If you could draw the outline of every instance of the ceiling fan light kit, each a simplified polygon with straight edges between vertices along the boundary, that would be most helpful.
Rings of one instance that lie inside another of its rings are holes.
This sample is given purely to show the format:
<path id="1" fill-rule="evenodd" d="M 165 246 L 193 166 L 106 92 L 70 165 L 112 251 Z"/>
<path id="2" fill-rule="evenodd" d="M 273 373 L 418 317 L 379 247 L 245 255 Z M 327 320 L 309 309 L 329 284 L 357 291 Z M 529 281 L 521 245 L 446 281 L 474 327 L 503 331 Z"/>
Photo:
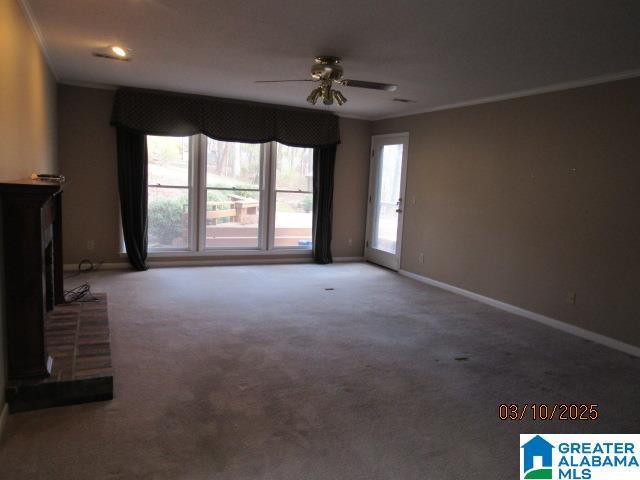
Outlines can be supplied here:
<path id="1" fill-rule="evenodd" d="M 338 104 L 340 106 L 341 106 L 348 101 L 340 91 L 334 90 L 333 93 L 334 98 Z"/>
<path id="2" fill-rule="evenodd" d="M 339 91 L 332 88 L 334 82 L 342 86 L 363 88 L 386 91 L 395 91 L 398 85 L 355 80 L 343 79 L 343 70 L 338 57 L 328 56 L 320 56 L 315 58 L 315 62 L 311 69 L 311 80 L 272 80 L 258 81 L 255 83 L 270 83 L 304 81 L 309 81 L 320 82 L 319 86 L 313 89 L 307 98 L 307 102 L 314 106 L 321 97 L 323 104 L 329 106 L 335 102 L 340 106 L 347 102 L 347 98 Z"/>
<path id="3" fill-rule="evenodd" d="M 307 102 L 311 104 L 315 105 L 317 101 L 322 94 L 322 90 L 321 87 L 317 87 L 312 90 L 310 94 L 307 98 Z"/>

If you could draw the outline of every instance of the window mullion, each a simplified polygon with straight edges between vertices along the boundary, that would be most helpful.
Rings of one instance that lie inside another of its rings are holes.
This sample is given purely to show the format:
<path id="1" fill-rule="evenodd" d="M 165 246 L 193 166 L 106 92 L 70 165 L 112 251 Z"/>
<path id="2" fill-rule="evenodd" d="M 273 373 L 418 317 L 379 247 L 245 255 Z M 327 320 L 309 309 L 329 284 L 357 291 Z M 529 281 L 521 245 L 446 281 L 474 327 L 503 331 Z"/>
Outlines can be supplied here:
<path id="1" fill-rule="evenodd" d="M 268 182 L 266 173 L 267 171 L 269 148 L 269 144 L 261 144 L 261 150 L 260 155 L 261 159 L 260 168 L 259 191 L 260 205 L 260 210 L 258 226 L 258 246 L 259 250 L 264 250 L 267 248 L 268 222 L 268 203 L 266 200 L 266 195 Z"/>
<path id="2" fill-rule="evenodd" d="M 259 248 L 262 250 L 268 250 L 269 246 L 269 234 L 270 228 L 269 224 L 270 212 L 269 202 L 270 176 L 270 167 L 271 143 L 265 143 L 261 145 L 262 151 L 261 179 L 260 183 L 261 191 L 260 195 L 261 199 L 261 210 L 259 230 L 260 238 Z"/>
<path id="3" fill-rule="evenodd" d="M 267 250 L 273 250 L 275 241 L 274 234 L 275 236 L 275 219 L 276 207 L 275 203 L 276 197 L 276 181 L 277 147 L 276 142 L 270 142 L 269 147 L 268 178 L 268 233 Z"/>
<path id="4" fill-rule="evenodd" d="M 196 142 L 197 146 L 195 150 L 196 154 L 195 158 L 195 162 L 197 166 L 197 196 L 198 200 L 197 213 L 197 240 L 196 251 L 200 252 L 205 250 L 206 244 L 206 219 L 207 197 L 206 181 L 207 159 L 207 137 L 201 133 L 196 136 Z"/>
<path id="5" fill-rule="evenodd" d="M 195 153 L 197 147 L 197 143 L 192 135 L 189 139 L 189 208 L 190 212 L 189 217 L 189 250 L 194 251 L 197 247 L 197 191 L 196 187 L 197 177 L 197 165 L 195 161 L 196 156 Z"/>

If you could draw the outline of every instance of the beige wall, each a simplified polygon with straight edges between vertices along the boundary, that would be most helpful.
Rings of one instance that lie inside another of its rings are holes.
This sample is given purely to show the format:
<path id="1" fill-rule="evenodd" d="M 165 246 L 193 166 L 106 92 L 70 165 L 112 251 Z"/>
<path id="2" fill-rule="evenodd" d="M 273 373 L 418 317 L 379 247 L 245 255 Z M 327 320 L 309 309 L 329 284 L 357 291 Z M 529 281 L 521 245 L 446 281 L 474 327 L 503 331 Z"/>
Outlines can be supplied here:
<path id="1" fill-rule="evenodd" d="M 37 42 L 17 2 L 13 0 L 2 0 L 0 4 L 0 144 L 2 148 L 0 159 L 0 181 L 13 180 L 27 177 L 33 172 L 57 172 L 56 151 L 56 90 L 55 81 L 44 59 Z M 0 410 L 4 404 L 5 357 L 4 318 L 0 319 Z M 0 298 L 2 316 L 4 317 L 4 299 Z"/>
<path id="2" fill-rule="evenodd" d="M 371 139 L 371 122 L 351 119 L 341 118 L 340 122 L 341 136 L 341 143 L 337 148 L 334 193 L 334 207 L 332 249 L 333 257 L 359 257 L 363 256 L 366 220 L 369 168 L 369 151 Z M 349 238 L 352 243 L 349 247 Z"/>
<path id="3" fill-rule="evenodd" d="M 123 262 L 119 255 L 120 242 L 119 231 L 119 210 L 115 129 L 109 125 L 114 92 L 110 90 L 103 90 L 60 85 L 58 92 L 59 158 L 62 171 L 70 183 L 65 190 L 63 211 L 64 263 L 76 263 L 85 258 L 107 262 Z M 92 251 L 87 250 L 88 240 L 93 240 L 96 248 Z"/>
<path id="4" fill-rule="evenodd" d="M 62 170 L 70 182 L 65 192 L 64 207 L 64 247 L 65 263 L 75 264 L 84 258 L 106 262 L 125 262 L 119 255 L 119 203 L 117 189 L 116 140 L 115 131 L 109 124 L 114 91 L 64 85 L 60 85 L 58 97 L 59 125 L 59 156 Z M 368 148 L 370 140 L 370 122 L 341 118 L 342 145 L 338 146 L 334 203 L 334 225 L 333 250 L 334 256 L 362 256 L 365 224 L 368 166 Z M 87 250 L 87 240 L 93 240 L 96 248 L 92 251 Z M 225 255 L 224 260 L 232 259 Z"/>
<path id="5" fill-rule="evenodd" d="M 639 346 L 640 342 L 640 211 L 640 79 L 634 79 L 470 107 L 374 122 L 374 134 L 410 131 L 407 198 L 415 196 L 416 204 L 406 204 L 402 268 Z M 572 291 L 577 294 L 575 306 L 568 303 L 567 297 Z M 419 253 L 424 252 L 424 265 L 418 262 Z"/>

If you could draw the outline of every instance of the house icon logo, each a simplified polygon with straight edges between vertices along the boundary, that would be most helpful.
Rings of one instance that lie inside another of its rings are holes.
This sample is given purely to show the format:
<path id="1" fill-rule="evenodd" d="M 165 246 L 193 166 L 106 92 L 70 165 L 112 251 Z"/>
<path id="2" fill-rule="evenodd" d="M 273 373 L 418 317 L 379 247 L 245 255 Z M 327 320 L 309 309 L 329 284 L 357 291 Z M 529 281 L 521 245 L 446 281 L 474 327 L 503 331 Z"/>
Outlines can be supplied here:
<path id="1" fill-rule="evenodd" d="M 521 446 L 523 453 L 521 457 L 521 468 L 522 478 L 527 480 L 532 479 L 540 479 L 551 480 L 553 477 L 553 464 L 552 459 L 554 446 L 539 435 L 536 435 Z"/>

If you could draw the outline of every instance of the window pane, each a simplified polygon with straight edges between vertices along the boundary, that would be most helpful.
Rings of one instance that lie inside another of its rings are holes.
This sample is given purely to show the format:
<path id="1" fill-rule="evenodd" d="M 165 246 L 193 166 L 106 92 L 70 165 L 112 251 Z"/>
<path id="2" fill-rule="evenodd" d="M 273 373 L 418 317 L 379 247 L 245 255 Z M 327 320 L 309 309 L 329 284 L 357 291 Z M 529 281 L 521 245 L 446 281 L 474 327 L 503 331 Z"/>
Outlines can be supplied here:
<path id="1" fill-rule="evenodd" d="M 312 243 L 312 209 L 313 195 L 310 193 L 290 193 L 276 192 L 276 199 L 275 230 L 274 246 L 279 247 L 302 247 L 311 248 Z"/>
<path id="2" fill-rule="evenodd" d="M 207 194 L 206 229 L 206 248 L 223 248 L 227 247 L 244 248 L 257 248 L 259 243 L 259 227 L 260 191 L 224 190 L 208 189 Z"/>
<path id="3" fill-rule="evenodd" d="M 276 190 L 287 190 L 311 192 L 313 188 L 312 182 L 313 178 L 313 149 L 309 148 L 301 148 L 285 146 L 277 143 Z"/>
<path id="4" fill-rule="evenodd" d="M 260 189 L 260 158 L 261 146 L 257 144 L 248 144 L 219 141 L 207 138 L 207 187 L 249 189 Z"/>
<path id="5" fill-rule="evenodd" d="M 147 136 L 148 156 L 148 185 L 189 186 L 189 137 L 173 137 Z"/>
<path id="6" fill-rule="evenodd" d="M 188 188 L 167 188 L 150 186 L 148 190 L 148 239 L 149 249 L 187 249 L 189 245 L 189 201 Z"/>

